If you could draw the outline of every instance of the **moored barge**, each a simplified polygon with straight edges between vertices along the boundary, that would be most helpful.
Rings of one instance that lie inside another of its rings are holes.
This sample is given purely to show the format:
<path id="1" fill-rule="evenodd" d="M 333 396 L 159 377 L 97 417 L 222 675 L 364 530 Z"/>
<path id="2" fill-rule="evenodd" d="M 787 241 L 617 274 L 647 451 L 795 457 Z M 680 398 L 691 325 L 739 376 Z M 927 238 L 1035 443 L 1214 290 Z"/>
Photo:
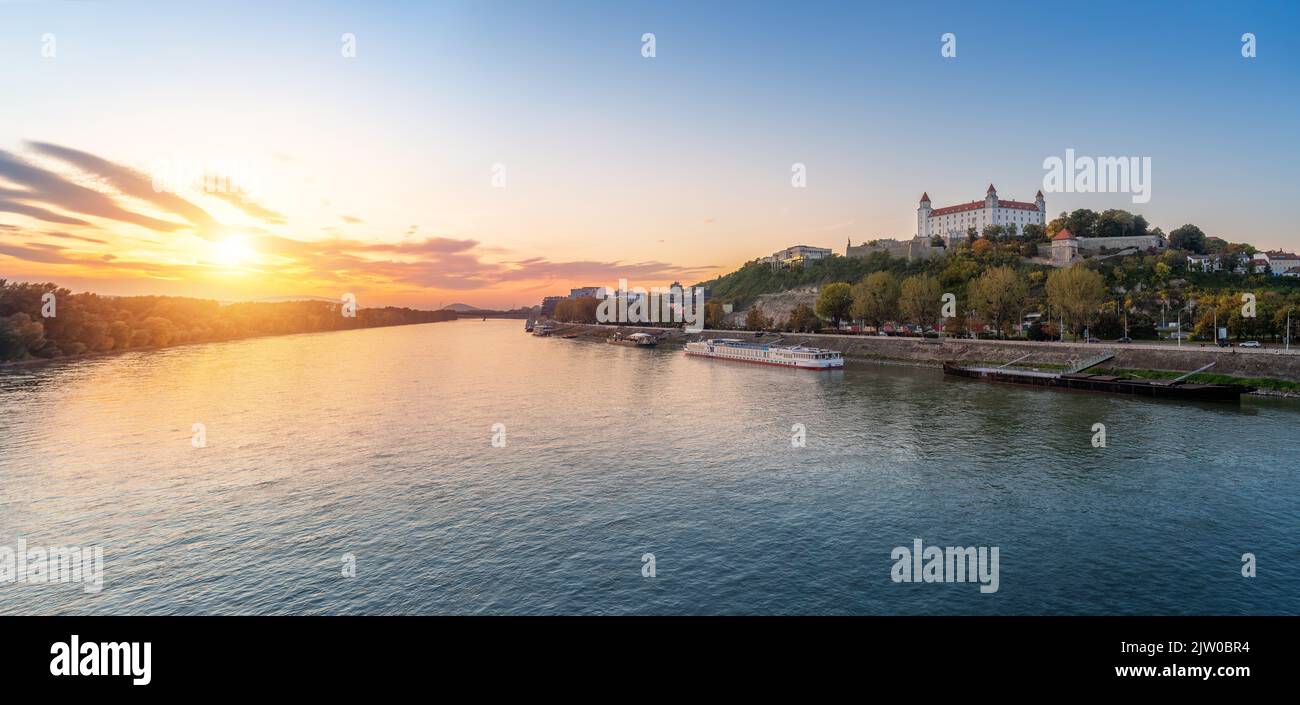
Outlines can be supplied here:
<path id="1" fill-rule="evenodd" d="M 998 367 L 963 366 L 949 361 L 943 365 L 943 374 L 995 382 L 1047 387 L 1178 400 L 1221 402 L 1239 402 L 1241 394 L 1251 392 L 1255 388 L 1236 384 L 1207 384 L 1187 382 L 1183 380 L 1192 373 L 1173 380 L 1141 379 L 1108 375 L 1089 374 L 1081 371 L 1062 373 Z"/>
<path id="2" fill-rule="evenodd" d="M 649 348 L 656 347 L 658 341 L 656 336 L 646 333 L 639 332 L 626 335 L 616 332 L 606 339 L 607 344 L 615 344 L 634 347 Z"/>

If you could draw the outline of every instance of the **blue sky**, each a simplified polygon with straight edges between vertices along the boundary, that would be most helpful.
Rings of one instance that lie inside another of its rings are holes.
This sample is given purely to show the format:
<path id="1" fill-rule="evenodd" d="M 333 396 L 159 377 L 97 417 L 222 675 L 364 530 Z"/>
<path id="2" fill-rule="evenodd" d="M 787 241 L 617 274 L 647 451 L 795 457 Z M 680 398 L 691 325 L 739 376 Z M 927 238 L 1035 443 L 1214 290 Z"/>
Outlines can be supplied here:
<path id="1" fill-rule="evenodd" d="M 166 156 L 239 156 L 262 163 L 260 202 L 287 217 L 275 234 L 304 241 L 345 237 L 368 243 L 399 243 L 433 237 L 474 244 L 427 266 L 455 268 L 457 278 L 411 277 L 392 287 L 366 282 L 400 303 L 455 296 L 504 304 L 572 285 L 612 283 L 619 273 L 666 281 L 729 270 L 744 261 L 796 242 L 841 248 L 846 240 L 911 236 L 918 194 L 927 190 L 938 206 L 980 198 L 991 181 L 1003 197 L 1030 200 L 1042 183 L 1044 159 L 1072 147 L 1079 155 L 1152 157 L 1152 201 L 1134 206 L 1127 194 L 1047 194 L 1050 214 L 1079 207 L 1132 209 L 1167 230 L 1192 221 L 1212 234 L 1265 247 L 1300 248 L 1292 205 L 1300 147 L 1300 3 L 1129 3 L 496 2 L 352 3 L 21 3 L 0 5 L 0 148 L 21 156 L 29 139 L 70 147 L 142 170 Z M 340 34 L 357 35 L 357 58 L 340 58 Z M 58 58 L 41 57 L 38 47 L 46 32 L 57 37 Z M 808 188 L 790 188 L 793 163 L 807 165 Z M 940 57 L 940 35 L 957 35 L 957 57 Z M 1257 35 L 1257 58 L 1240 56 L 1245 31 Z M 656 58 L 641 57 L 641 36 L 656 35 Z M 494 165 L 508 169 L 505 189 L 489 183 Z M 0 256 L 0 271 L 33 266 Z M 187 282 L 150 284 L 180 294 Z M 2 212 L 0 224 L 30 225 Z"/>

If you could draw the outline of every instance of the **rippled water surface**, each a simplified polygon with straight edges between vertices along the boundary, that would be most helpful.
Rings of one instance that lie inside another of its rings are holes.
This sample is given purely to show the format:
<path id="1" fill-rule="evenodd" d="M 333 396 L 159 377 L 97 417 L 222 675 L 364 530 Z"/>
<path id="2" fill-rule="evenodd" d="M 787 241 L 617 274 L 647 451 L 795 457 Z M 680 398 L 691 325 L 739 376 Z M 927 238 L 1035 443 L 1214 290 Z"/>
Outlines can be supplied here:
<path id="1" fill-rule="evenodd" d="M 193 613 L 1296 613 L 1300 611 L 1300 409 L 1292 402 L 1250 399 L 1238 407 L 1179 404 L 989 385 L 910 368 L 862 366 L 821 374 L 684 357 L 677 349 L 646 350 L 523 335 L 520 321 L 470 321 L 245 340 L 0 370 L 0 545 L 102 546 L 105 557 L 104 591 L 86 595 L 79 586 L 0 583 L 0 613 L 188 614 Z M 982 595 L 975 584 L 894 584 L 890 551 L 916 538 L 937 546 L 999 546 L 1000 590 Z M 1257 555 L 1258 578 L 1241 577 L 1241 555 Z M 1092 447 L 1092 425 L 1106 424 L 1108 447 Z M 205 424 L 207 448 L 191 447 L 193 423 Z M 791 448 L 793 425 L 806 425 L 807 448 Z M 655 554 L 656 578 L 641 577 L 644 553 Z M 356 577 L 340 575 L 345 553 L 356 558 Z M 504 424 L 506 447 L 492 447 L 493 426 Z"/>

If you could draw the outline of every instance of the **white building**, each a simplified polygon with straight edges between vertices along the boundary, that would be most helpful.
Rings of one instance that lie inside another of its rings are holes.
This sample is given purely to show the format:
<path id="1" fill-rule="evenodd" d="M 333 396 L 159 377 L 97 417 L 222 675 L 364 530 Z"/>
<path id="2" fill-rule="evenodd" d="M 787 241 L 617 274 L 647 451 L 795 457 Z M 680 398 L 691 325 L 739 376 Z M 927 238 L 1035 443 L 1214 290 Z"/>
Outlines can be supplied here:
<path id="1" fill-rule="evenodd" d="M 1271 270 L 1274 275 L 1280 276 L 1292 269 L 1300 266 L 1300 256 L 1290 252 L 1282 251 L 1269 251 L 1265 253 L 1268 256 Z"/>
<path id="2" fill-rule="evenodd" d="M 1206 254 L 1194 254 L 1187 257 L 1189 271 L 1216 272 L 1222 271 L 1222 261 L 1220 257 L 1216 255 Z"/>
<path id="3" fill-rule="evenodd" d="M 1046 205 L 1041 189 L 1036 195 L 1034 203 L 999 199 L 994 186 L 990 183 L 984 200 L 933 209 L 927 193 L 923 193 L 917 212 L 917 233 L 919 238 L 941 237 L 950 244 L 966 237 L 968 229 L 973 227 L 979 236 L 986 226 L 998 225 L 1008 229 L 1008 233 L 1019 236 L 1027 224 L 1046 225 Z"/>
<path id="4" fill-rule="evenodd" d="M 568 298 L 573 299 L 584 298 L 588 297 L 595 298 L 604 298 L 605 287 L 580 287 L 580 288 L 571 288 Z"/>
<path id="5" fill-rule="evenodd" d="M 776 266 L 785 266 L 798 265 L 808 261 L 819 260 L 830 256 L 833 251 L 828 248 L 822 248 L 804 245 L 796 245 L 776 252 L 767 258 L 763 258 L 759 261 Z"/>

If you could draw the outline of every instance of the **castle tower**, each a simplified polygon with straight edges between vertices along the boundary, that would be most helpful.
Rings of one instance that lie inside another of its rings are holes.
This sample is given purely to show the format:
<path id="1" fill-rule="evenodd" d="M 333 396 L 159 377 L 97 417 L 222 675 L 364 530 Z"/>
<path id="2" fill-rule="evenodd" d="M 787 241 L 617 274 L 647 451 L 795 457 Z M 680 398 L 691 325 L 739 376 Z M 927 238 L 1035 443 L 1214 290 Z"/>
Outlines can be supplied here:
<path id="1" fill-rule="evenodd" d="M 1059 267 L 1067 266 L 1079 259 L 1079 240 L 1066 228 L 1062 228 L 1052 239 L 1051 245 L 1053 265 Z"/>
<path id="2" fill-rule="evenodd" d="M 1040 188 L 1037 193 L 1035 203 L 1040 213 L 1046 214 L 1046 205 L 1044 196 Z"/>
<path id="3" fill-rule="evenodd" d="M 917 213 L 917 226 L 916 237 L 921 238 L 929 238 L 931 235 L 929 231 L 929 219 L 932 211 L 931 202 L 928 196 L 928 192 L 923 192 L 919 205 Z"/>
<path id="4" fill-rule="evenodd" d="M 986 208 L 992 209 L 997 207 L 998 199 L 997 193 L 994 186 L 991 182 L 986 193 Z"/>

